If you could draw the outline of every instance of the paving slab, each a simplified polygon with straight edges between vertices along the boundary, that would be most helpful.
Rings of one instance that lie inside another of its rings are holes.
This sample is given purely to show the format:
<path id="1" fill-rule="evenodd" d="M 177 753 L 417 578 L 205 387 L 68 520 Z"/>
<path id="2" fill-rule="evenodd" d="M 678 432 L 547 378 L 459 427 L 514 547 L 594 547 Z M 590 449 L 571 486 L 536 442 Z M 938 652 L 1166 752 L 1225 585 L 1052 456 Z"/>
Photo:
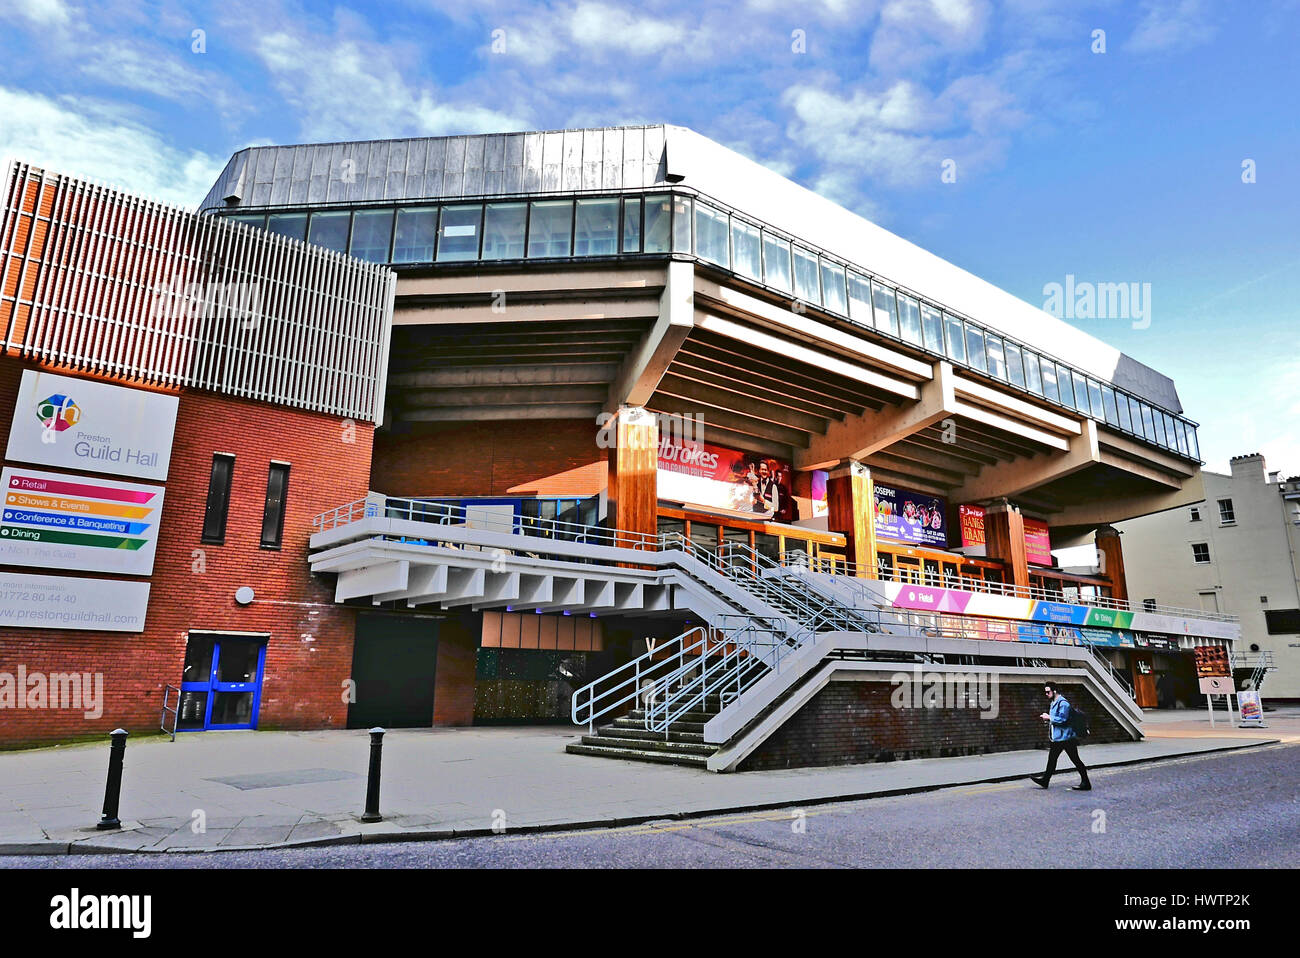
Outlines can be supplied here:
<path id="1" fill-rule="evenodd" d="M 370 743 L 367 731 L 213 732 L 128 742 L 120 807 L 137 826 L 117 832 L 98 832 L 108 743 L 0 753 L 0 855 L 79 851 L 195 851 L 314 843 L 407 840 L 510 830 L 607 825 L 893 794 L 1025 777 L 1043 768 L 1044 750 L 864 765 L 719 774 L 696 769 L 566 754 L 563 748 L 585 730 L 569 726 L 393 730 L 385 736 L 380 823 L 361 823 Z M 1300 740 L 1300 709 L 1268 714 L 1268 730 L 1208 729 L 1208 717 L 1183 714 L 1148 721 L 1144 741 L 1086 746 L 1081 753 L 1092 768 Z M 207 832 L 196 835 L 190 828 L 196 809 L 206 813 Z"/>

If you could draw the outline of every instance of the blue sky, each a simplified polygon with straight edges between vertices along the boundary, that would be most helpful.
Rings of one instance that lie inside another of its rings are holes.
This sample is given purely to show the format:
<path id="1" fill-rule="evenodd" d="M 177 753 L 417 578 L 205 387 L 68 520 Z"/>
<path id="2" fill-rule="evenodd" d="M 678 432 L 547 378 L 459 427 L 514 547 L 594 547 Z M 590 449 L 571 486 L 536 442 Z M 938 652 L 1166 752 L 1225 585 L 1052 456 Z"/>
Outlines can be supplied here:
<path id="1" fill-rule="evenodd" d="M 1150 283 L 1150 325 L 1139 329 L 1129 319 L 1074 320 L 1082 328 L 1175 378 L 1186 413 L 1201 423 L 1201 448 L 1210 468 L 1225 472 L 1230 455 L 1260 450 L 1283 475 L 1300 474 L 1300 66 L 1300 0 L 1217 3 L 1206 0 L 861 0 L 615 3 L 592 0 L 409 0 L 390 4 L 228 0 L 220 3 L 0 0 L 0 158 L 17 157 L 193 206 L 233 151 L 251 144 L 661 122 L 684 124 L 784 173 L 1036 305 L 1044 305 L 1046 284 L 1077 281 Z M 1243 182 L 1244 162 L 1253 161 L 1255 182 Z M 940 177 L 948 159 L 956 181 Z"/>

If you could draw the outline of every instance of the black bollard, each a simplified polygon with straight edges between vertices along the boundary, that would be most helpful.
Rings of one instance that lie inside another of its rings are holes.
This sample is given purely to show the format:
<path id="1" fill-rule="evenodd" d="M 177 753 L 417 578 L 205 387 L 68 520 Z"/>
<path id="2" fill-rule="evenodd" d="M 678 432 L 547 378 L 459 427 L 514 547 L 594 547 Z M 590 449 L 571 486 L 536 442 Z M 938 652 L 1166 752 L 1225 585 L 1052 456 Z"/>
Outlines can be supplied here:
<path id="1" fill-rule="evenodd" d="M 102 830 L 121 828 L 121 824 L 118 815 L 125 745 L 128 733 L 119 727 L 111 733 L 110 757 L 102 816 L 96 827 Z"/>
<path id="2" fill-rule="evenodd" d="M 379 810 L 379 799 L 381 772 L 382 741 L 385 730 L 379 727 L 370 729 L 370 752 L 365 813 L 361 817 L 361 822 L 377 822 L 382 820 Z"/>

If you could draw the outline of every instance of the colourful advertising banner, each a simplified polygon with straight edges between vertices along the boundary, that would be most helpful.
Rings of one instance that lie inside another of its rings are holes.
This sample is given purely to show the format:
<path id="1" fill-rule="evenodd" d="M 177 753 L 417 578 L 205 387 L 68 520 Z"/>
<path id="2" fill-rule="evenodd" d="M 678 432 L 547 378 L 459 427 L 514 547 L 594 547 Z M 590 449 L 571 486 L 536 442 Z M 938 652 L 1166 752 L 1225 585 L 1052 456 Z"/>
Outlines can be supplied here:
<path id="1" fill-rule="evenodd" d="M 23 374 L 13 414 L 7 450 L 7 459 L 94 472 L 161 480 L 167 477 L 178 406 L 178 397 L 28 369 Z"/>
<path id="2" fill-rule="evenodd" d="M 908 543 L 947 547 L 946 503 L 939 497 L 883 485 L 875 483 L 876 531 L 878 536 Z"/>
<path id="3" fill-rule="evenodd" d="M 822 470 L 814 470 L 811 474 L 810 482 L 811 492 L 812 514 L 814 518 L 827 516 L 829 512 L 827 497 L 827 486 L 829 475 L 828 471 Z"/>
<path id="4" fill-rule="evenodd" d="M 5 499 L 0 514 L 0 563 L 46 569 L 73 569 L 143 575 L 152 574 L 164 487 L 38 471 L 19 467 L 5 467 L 0 474 Z"/>
<path id="5" fill-rule="evenodd" d="M 1041 601 L 1036 601 L 1029 617 L 1035 620 L 1076 625 L 1082 625 L 1086 623 L 1090 609 L 1086 607 L 1057 602 Z"/>
<path id="6" fill-rule="evenodd" d="M 996 594 L 921 586 L 909 583 L 881 582 L 885 604 L 894 608 L 1024 620 L 1076 627 L 1067 631 L 1072 635 L 1079 636 L 1078 627 L 1118 630 L 1119 644 L 1132 647 L 1136 642 L 1131 629 L 1141 628 L 1151 648 L 1178 649 L 1177 639 L 1145 632 L 1149 625 L 1141 620 L 1145 617 L 1163 619 L 1168 617 L 1153 617 L 1146 614 L 1027 599 Z M 1214 635 L 1226 624 L 1204 620 L 1175 620 L 1182 629 L 1208 636 Z M 1032 641 L 1050 641 L 1046 633 L 1033 633 Z"/>
<path id="7" fill-rule="evenodd" d="M 1240 722 L 1241 726 L 1263 727 L 1262 718 L 1263 718 L 1262 705 L 1258 691 L 1242 690 L 1237 693 Z"/>
<path id="8" fill-rule="evenodd" d="M 987 517 L 983 507 L 961 503 L 958 508 L 958 515 L 962 549 L 968 555 L 982 556 L 987 554 L 985 522 Z M 1037 519 L 1024 518 L 1023 523 L 1027 562 L 1031 564 L 1050 567 L 1052 563 L 1049 529 L 1047 523 Z"/>
<path id="9" fill-rule="evenodd" d="M 986 555 L 985 524 L 984 526 L 985 513 L 982 507 L 964 504 L 960 504 L 958 511 L 961 541 L 961 546 L 967 555 L 982 556 Z"/>
<path id="10" fill-rule="evenodd" d="M 1052 566 L 1052 560 L 1049 531 L 1047 523 L 1037 519 L 1023 518 L 1024 536 L 1028 563 L 1043 566 Z"/>
<path id="11" fill-rule="evenodd" d="M 676 436 L 664 435 L 658 450 L 658 495 L 664 499 L 751 513 L 778 521 L 794 520 L 794 501 L 791 492 L 791 467 L 789 462 L 750 454 L 705 442 L 685 441 Z"/>

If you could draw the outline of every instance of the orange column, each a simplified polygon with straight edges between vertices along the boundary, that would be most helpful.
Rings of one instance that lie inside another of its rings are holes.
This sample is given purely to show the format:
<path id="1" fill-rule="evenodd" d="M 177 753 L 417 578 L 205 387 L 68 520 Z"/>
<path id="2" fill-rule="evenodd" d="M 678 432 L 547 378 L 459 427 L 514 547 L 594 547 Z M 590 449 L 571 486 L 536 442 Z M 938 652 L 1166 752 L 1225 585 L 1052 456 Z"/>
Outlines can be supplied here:
<path id="1" fill-rule="evenodd" d="M 622 406 L 607 428 L 614 441 L 609 449 L 608 498 L 610 525 L 615 528 L 652 537 L 657 534 L 657 479 L 658 437 L 656 416 L 639 407 Z M 639 537 L 628 537 L 618 544 L 633 547 L 640 544 Z"/>
<path id="2" fill-rule="evenodd" d="M 1095 536 L 1096 547 L 1102 558 L 1103 573 L 1110 578 L 1113 598 L 1121 600 L 1128 600 L 1127 586 L 1122 548 L 1119 531 L 1109 525 L 1097 528 Z"/>
<path id="3" fill-rule="evenodd" d="M 874 577 L 876 566 L 876 549 L 874 485 L 869 469 L 859 462 L 851 460 L 838 466 L 830 472 L 827 484 L 828 530 L 846 535 L 848 560 L 854 564 L 859 575 Z"/>
<path id="4" fill-rule="evenodd" d="M 1004 502 L 987 508 L 985 514 L 986 549 L 988 557 L 1003 561 L 1011 572 L 1013 584 L 1027 590 L 1030 584 L 1023 521 L 1019 508 Z"/>

